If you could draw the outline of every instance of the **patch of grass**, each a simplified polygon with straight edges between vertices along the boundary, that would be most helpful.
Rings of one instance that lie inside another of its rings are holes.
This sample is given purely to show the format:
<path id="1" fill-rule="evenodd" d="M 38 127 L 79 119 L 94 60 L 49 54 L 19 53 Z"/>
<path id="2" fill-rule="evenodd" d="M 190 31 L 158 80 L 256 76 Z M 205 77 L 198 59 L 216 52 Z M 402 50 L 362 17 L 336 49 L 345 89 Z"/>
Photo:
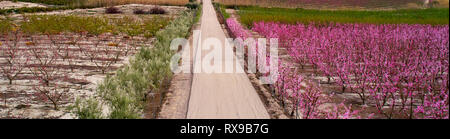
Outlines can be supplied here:
<path id="1" fill-rule="evenodd" d="M 199 5 L 197 10 L 195 11 L 196 13 L 195 14 L 194 23 L 195 23 L 199 22 L 202 14 L 202 5 Z"/>
<path id="2" fill-rule="evenodd" d="M 217 7 L 220 8 L 220 11 L 222 15 L 223 15 L 225 19 L 228 19 L 230 16 L 230 14 L 226 12 L 227 7 L 225 5 L 219 4 L 217 2 Z"/>
<path id="3" fill-rule="evenodd" d="M 216 3 L 214 1 L 213 5 L 216 12 L 217 13 L 218 13 L 220 17 L 219 16 L 219 21 L 220 23 L 225 22 L 221 20 L 225 20 L 229 18 L 230 16 L 230 14 L 226 12 L 227 6 L 223 5 L 224 4 Z"/>
<path id="4" fill-rule="evenodd" d="M 265 8 L 249 6 L 244 7 L 238 7 L 239 11 L 240 21 L 244 24 L 249 27 L 255 22 L 261 21 L 272 22 L 270 21 L 290 24 L 301 23 L 359 23 L 382 24 L 430 24 L 434 25 L 445 24 L 449 24 L 449 9 L 447 8 L 414 9 L 408 9 L 388 11 L 366 11 L 344 10 L 317 10 L 297 9 L 275 8 Z"/>
<path id="5" fill-rule="evenodd" d="M 20 22 L 18 26 L 20 27 L 21 32 L 31 35 L 36 34 L 46 34 L 73 33 L 79 33 L 86 32 L 91 35 L 98 35 L 106 33 L 121 34 L 131 37 L 141 36 L 147 39 L 154 37 L 157 32 L 161 29 L 166 27 L 172 19 L 156 15 L 151 18 L 144 18 L 141 20 L 135 18 L 127 17 L 122 18 L 118 19 L 114 18 L 111 19 L 106 16 L 102 16 L 96 17 L 92 16 L 58 15 L 27 15 L 24 22 Z M 8 32 L 14 24 L 12 24 L 7 20 L 0 20 L 0 35 L 4 32 Z"/>
<path id="6" fill-rule="evenodd" d="M 154 37 L 157 32 L 158 31 L 162 28 L 168 25 L 170 20 L 168 20 L 160 16 L 157 16 L 151 19 L 145 20 L 144 19 L 143 28 L 145 32 L 144 33 L 144 37 L 149 38 Z"/>
<path id="7" fill-rule="evenodd" d="M 4 20 L 0 19 L 0 35 L 2 34 L 6 34 L 11 31 L 12 27 L 12 25 L 11 21 L 7 20 Z"/>
<path id="8" fill-rule="evenodd" d="M 30 15 L 25 17 L 27 20 L 21 23 L 21 28 L 24 33 L 29 34 L 57 34 L 63 32 L 71 32 L 75 33 L 82 32 L 88 32 L 91 34 L 96 35 L 104 33 L 110 28 L 115 27 L 112 25 L 108 25 L 109 19 L 102 17 L 86 17 L 70 15 L 71 16 L 61 15 Z M 66 26 L 69 25 L 71 26 Z"/>

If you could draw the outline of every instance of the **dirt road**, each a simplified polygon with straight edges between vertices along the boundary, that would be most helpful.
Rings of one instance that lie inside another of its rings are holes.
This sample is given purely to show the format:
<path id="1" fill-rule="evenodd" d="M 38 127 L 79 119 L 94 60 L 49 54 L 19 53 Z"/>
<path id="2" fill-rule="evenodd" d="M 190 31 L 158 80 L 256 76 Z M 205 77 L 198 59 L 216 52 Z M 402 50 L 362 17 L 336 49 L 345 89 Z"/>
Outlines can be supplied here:
<path id="1" fill-rule="evenodd" d="M 235 72 L 231 73 L 209 73 L 201 72 L 199 73 L 194 73 L 187 115 L 187 118 L 194 119 L 213 119 L 217 118 L 222 119 L 266 119 L 270 118 L 269 115 L 247 76 L 245 73 L 239 73 Z M 208 38 L 215 38 L 220 40 L 223 54 L 232 51 L 232 49 L 224 49 L 224 41 L 226 37 L 219 23 L 213 6 L 210 0 L 203 0 L 203 13 L 201 21 L 201 42 L 204 43 L 204 40 Z M 201 51 L 201 54 L 193 55 L 196 57 L 203 58 L 206 56 L 211 55 L 210 50 L 206 49 L 200 44 L 195 46 L 194 51 Z M 235 61 L 235 57 L 230 58 L 225 57 L 219 58 L 223 63 Z M 201 61 L 194 61 L 194 69 L 202 64 L 195 63 Z M 241 65 L 237 66 L 235 71 L 242 70 Z"/>

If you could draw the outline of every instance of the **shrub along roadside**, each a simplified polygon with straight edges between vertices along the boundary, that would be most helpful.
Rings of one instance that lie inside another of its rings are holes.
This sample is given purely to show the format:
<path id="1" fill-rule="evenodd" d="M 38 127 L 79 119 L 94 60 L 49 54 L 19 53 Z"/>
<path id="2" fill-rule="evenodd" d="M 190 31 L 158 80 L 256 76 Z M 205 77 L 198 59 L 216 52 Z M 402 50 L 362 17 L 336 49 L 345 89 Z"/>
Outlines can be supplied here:
<path id="1" fill-rule="evenodd" d="M 142 118 L 141 117 L 148 93 L 163 93 L 161 88 L 164 82 L 170 80 L 172 73 L 170 69 L 170 61 L 175 52 L 171 50 L 169 46 L 172 40 L 176 38 L 184 38 L 188 36 L 190 29 L 194 23 L 194 11 L 185 11 L 178 18 L 174 20 L 164 29 L 157 32 L 155 36 L 157 38 L 153 48 L 144 47 L 130 60 L 130 64 L 117 71 L 115 75 L 106 77 L 103 83 L 98 86 L 97 94 L 100 96 L 94 99 L 90 98 L 83 102 L 77 103 L 72 110 L 80 119 L 95 118 L 128 119 Z M 103 114 L 100 113 L 106 109 L 108 111 Z"/>
<path id="2" fill-rule="evenodd" d="M 197 7 L 197 11 L 196 9 L 194 15 L 195 15 L 194 19 L 194 23 L 198 23 L 200 20 L 202 13 L 202 5 L 199 4 Z"/>

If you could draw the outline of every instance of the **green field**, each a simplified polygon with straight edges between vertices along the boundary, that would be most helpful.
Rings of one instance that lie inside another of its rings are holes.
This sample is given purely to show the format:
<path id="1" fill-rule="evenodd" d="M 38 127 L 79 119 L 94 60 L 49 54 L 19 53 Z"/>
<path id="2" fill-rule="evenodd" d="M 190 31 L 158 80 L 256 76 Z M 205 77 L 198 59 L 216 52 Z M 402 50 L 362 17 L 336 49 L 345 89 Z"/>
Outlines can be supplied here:
<path id="1" fill-rule="evenodd" d="M 236 8 L 240 11 L 238 12 L 241 22 L 249 27 L 255 22 L 262 21 L 272 21 L 291 24 L 300 23 L 360 23 L 383 24 L 430 24 L 434 25 L 445 24 L 449 24 L 449 8 L 412 9 L 408 9 L 388 11 L 367 11 L 345 10 L 317 10 L 297 9 L 275 8 L 265 8 L 249 6 L 243 6 Z"/>

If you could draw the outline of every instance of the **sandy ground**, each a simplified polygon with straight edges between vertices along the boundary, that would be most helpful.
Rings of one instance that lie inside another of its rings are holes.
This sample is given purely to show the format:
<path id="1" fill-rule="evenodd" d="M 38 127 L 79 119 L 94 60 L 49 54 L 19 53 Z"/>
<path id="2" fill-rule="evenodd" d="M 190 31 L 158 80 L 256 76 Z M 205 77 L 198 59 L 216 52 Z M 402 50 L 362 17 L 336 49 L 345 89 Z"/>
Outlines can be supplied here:
<path id="1" fill-rule="evenodd" d="M 245 73 L 207 73 L 201 72 L 199 73 L 194 73 L 187 115 L 187 118 L 192 119 L 210 119 L 214 118 L 235 119 L 247 118 L 254 119 L 268 119 L 270 117 L 247 76 Z M 221 46 L 224 47 L 225 34 L 222 29 L 216 16 L 216 13 L 212 5 L 210 0 L 203 0 L 203 11 L 201 27 L 202 32 L 201 37 L 202 42 L 206 39 L 212 37 L 218 39 L 222 42 Z M 201 51 L 203 46 L 197 46 L 195 52 L 202 51 L 202 55 L 196 55 L 194 56 L 203 58 L 209 54 L 206 50 Z M 229 62 L 233 62 L 236 58 L 221 58 L 222 63 Z M 199 61 L 194 61 L 194 70 L 201 64 L 197 65 Z M 242 66 L 237 66 L 237 68 L 242 68 Z M 232 51 L 232 49 L 227 49 L 227 50 Z"/>
<path id="2" fill-rule="evenodd" d="M 71 119 L 75 118 L 73 114 L 68 111 L 65 107 L 72 105 L 75 99 L 79 98 L 83 98 L 96 95 L 95 91 L 98 85 L 103 82 L 106 75 L 101 73 L 97 70 L 80 68 L 76 68 L 72 71 L 69 69 L 65 69 L 58 71 L 59 75 L 67 75 L 71 79 L 68 81 L 58 81 L 58 83 L 69 85 L 70 90 L 65 94 L 64 98 L 60 103 L 60 110 L 54 110 L 52 106 L 49 102 L 41 102 L 35 95 L 36 91 L 32 89 L 34 85 L 37 84 L 37 80 L 27 78 L 14 80 L 12 85 L 8 85 L 8 80 L 0 76 L 0 88 L 1 96 L 0 118 L 52 118 Z M 95 64 L 87 60 L 74 59 L 74 63 L 77 63 L 76 67 L 87 66 L 95 66 Z M 128 63 L 129 56 L 125 57 L 121 55 L 120 61 L 110 67 L 116 69 Z M 24 69 L 21 74 L 21 76 L 33 76 L 29 69 Z M 69 63 L 65 62 L 61 61 L 57 63 L 66 65 Z M 5 59 L 0 58 L 0 63 L 4 63 Z M 110 71 L 106 74 L 111 74 L 115 71 Z M 150 41 L 147 45 L 151 45 Z M 6 105 L 5 101 L 6 98 Z"/>
<path id="3" fill-rule="evenodd" d="M 12 9 L 16 8 L 31 7 L 47 7 L 47 6 L 40 4 L 25 2 L 20 2 L 4 1 L 0 1 L 0 9 Z"/>

